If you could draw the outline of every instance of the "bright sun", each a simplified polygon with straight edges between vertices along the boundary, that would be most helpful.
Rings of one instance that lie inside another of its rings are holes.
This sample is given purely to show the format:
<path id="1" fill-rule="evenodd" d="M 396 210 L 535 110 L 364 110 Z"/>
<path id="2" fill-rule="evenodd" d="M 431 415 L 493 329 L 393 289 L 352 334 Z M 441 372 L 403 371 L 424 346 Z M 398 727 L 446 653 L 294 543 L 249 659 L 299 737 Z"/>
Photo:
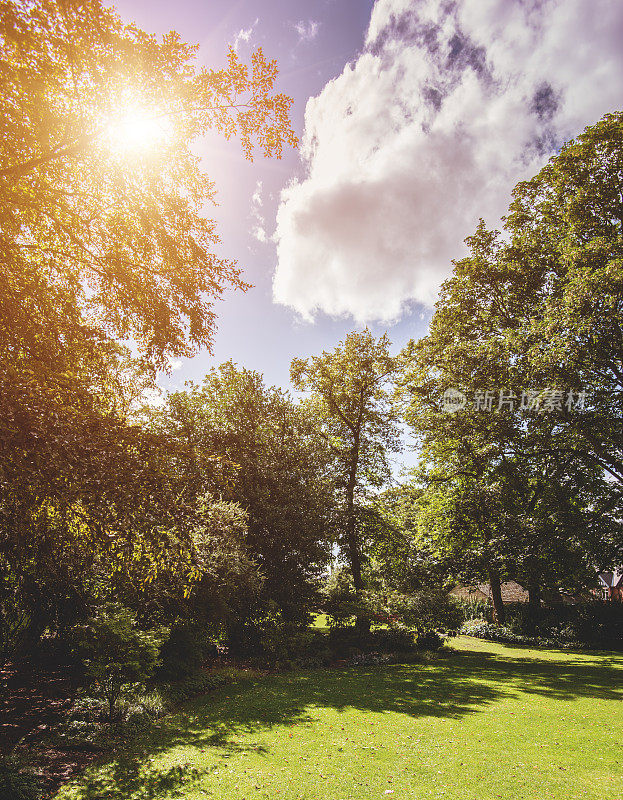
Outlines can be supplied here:
<path id="1" fill-rule="evenodd" d="M 134 152 L 154 149 L 166 143 L 172 132 L 172 122 L 168 116 L 153 110 L 139 109 L 132 109 L 119 116 L 107 126 L 107 138 L 111 147 L 118 152 Z"/>

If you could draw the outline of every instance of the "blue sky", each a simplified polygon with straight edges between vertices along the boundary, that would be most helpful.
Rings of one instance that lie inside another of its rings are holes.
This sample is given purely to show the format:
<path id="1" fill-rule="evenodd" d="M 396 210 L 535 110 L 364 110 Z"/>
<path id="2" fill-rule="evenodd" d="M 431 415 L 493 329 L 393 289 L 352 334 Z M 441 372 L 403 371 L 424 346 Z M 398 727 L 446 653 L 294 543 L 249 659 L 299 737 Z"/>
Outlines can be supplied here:
<path id="1" fill-rule="evenodd" d="M 209 213 L 218 220 L 224 256 L 236 258 L 244 268 L 246 280 L 254 285 L 246 294 L 230 293 L 218 304 L 219 328 L 212 356 L 205 352 L 182 364 L 163 385 L 181 385 L 187 379 L 199 380 L 211 365 L 230 359 L 264 373 L 268 382 L 286 387 L 289 383 L 289 365 L 292 358 L 331 348 L 356 325 L 352 318 L 336 319 L 321 313 L 314 323 L 303 321 L 295 311 L 272 301 L 272 279 L 276 258 L 275 245 L 260 243 L 253 236 L 252 198 L 259 180 L 262 184 L 263 213 L 268 231 L 272 230 L 280 191 L 292 176 L 301 174 L 299 152 L 288 151 L 280 161 L 257 158 L 252 164 L 244 160 L 237 144 L 218 141 L 201 146 L 206 170 L 216 183 L 220 206 Z M 227 48 L 241 31 L 252 30 L 248 42 L 240 40 L 238 50 L 243 59 L 256 47 L 261 45 L 267 57 L 278 59 L 279 71 L 278 88 L 294 98 L 293 119 L 298 136 L 302 137 L 305 106 L 309 97 L 318 94 L 329 80 L 340 74 L 346 62 L 354 58 L 361 48 L 372 5 L 368 0 L 335 0 L 239 2 L 221 2 L 124 0 L 115 4 L 125 21 L 134 21 L 143 29 L 159 34 L 175 28 L 186 41 L 200 44 L 201 62 L 214 67 L 222 65 Z M 391 327 L 390 333 L 397 347 L 424 331 L 424 324 L 417 314 Z M 313 39 L 305 40 L 295 28 L 301 22 L 308 25 L 310 21 L 320 23 Z M 388 324 L 370 324 L 379 333 L 390 329 Z"/>
<path id="2" fill-rule="evenodd" d="M 218 187 L 220 206 L 209 213 L 219 221 L 222 255 L 239 260 L 252 287 L 246 294 L 229 294 L 218 305 L 219 329 L 212 356 L 205 352 L 179 365 L 163 385 L 174 386 L 200 379 L 210 366 L 228 359 L 263 372 L 268 382 L 288 387 L 290 359 L 332 348 L 348 332 L 367 323 L 377 333 L 387 330 L 396 348 L 425 333 L 440 284 L 464 252 L 463 239 L 472 233 L 480 216 L 497 228 L 516 182 L 532 176 L 565 141 L 623 103 L 623 4 L 614 0 L 324 0 L 205 1 L 191 0 L 122 0 L 116 4 L 123 18 L 157 35 L 175 28 L 186 41 L 200 44 L 200 60 L 209 67 L 222 65 L 229 43 L 246 59 L 257 45 L 279 64 L 278 89 L 294 97 L 293 120 L 302 145 L 298 152 L 287 152 L 282 160 L 246 162 L 235 144 L 211 139 L 198 144 L 206 170 Z"/>

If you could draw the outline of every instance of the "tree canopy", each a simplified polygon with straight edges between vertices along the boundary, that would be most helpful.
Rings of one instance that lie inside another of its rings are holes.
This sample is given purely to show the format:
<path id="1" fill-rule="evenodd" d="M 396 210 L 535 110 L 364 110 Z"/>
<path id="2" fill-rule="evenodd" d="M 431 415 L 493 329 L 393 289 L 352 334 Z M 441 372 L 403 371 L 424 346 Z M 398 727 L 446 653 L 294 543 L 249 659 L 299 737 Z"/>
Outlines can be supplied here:
<path id="1" fill-rule="evenodd" d="M 0 25 L 0 95 L 2 106 L 2 140 L 0 144 L 0 227 L 3 339 L 14 351 L 36 351 L 42 344 L 83 335 L 85 327 L 101 336 L 131 337 L 158 367 L 170 356 L 190 355 L 196 347 L 210 346 L 215 320 L 212 302 L 227 286 L 245 288 L 238 266 L 213 252 L 218 239 L 215 224 L 203 215 L 216 190 L 191 147 L 196 139 L 211 129 L 239 138 L 244 154 L 250 159 L 256 146 L 264 155 L 280 157 L 284 144 L 297 144 L 289 120 L 290 98 L 272 91 L 278 69 L 257 50 L 249 68 L 230 49 L 227 66 L 217 70 L 196 67 L 196 48 L 183 43 L 174 32 L 159 41 L 134 26 L 125 26 L 115 12 L 96 1 L 86 3 L 39 0 L 33 3 L 4 2 Z"/>
<path id="2" fill-rule="evenodd" d="M 95 597 L 114 591 L 137 593 L 165 571 L 180 590 L 208 572 L 205 541 L 219 539 L 224 551 L 237 552 L 240 526 L 235 514 L 180 485 L 170 467 L 177 443 L 137 423 L 136 407 L 170 359 L 210 347 L 215 327 L 213 303 L 228 288 L 247 288 L 237 264 L 216 254 L 216 224 L 205 216 L 216 191 L 193 146 L 209 129 L 240 140 L 243 155 L 280 156 L 285 145 L 297 145 L 289 120 L 290 98 L 273 90 L 278 70 L 258 49 L 247 66 L 231 50 L 222 69 L 198 67 L 195 50 L 172 32 L 160 40 L 131 25 L 97 1 L 3 2 L 0 17 L 0 437 L 0 573 L 9 598 L 19 597 L 29 616 L 31 636 L 84 610 Z"/>
<path id="3" fill-rule="evenodd" d="M 621 506 L 619 450 L 622 430 L 621 337 L 621 285 L 622 209 L 620 192 L 623 116 L 613 113 L 564 147 L 533 180 L 517 185 L 503 233 L 488 231 L 482 222 L 468 242 L 470 254 L 455 265 L 454 272 L 441 291 L 429 335 L 406 348 L 402 396 L 407 400 L 406 417 L 422 442 L 422 479 L 428 487 L 423 516 L 427 526 L 466 553 L 480 553 L 480 568 L 496 585 L 500 573 L 518 575 L 531 589 L 537 604 L 542 581 L 552 585 L 594 580 L 594 565 L 618 562 L 622 544 L 617 522 Z M 465 406 L 450 414 L 442 399 L 447 390 L 465 393 Z"/>
<path id="4" fill-rule="evenodd" d="M 336 485 L 341 496 L 341 544 L 346 548 L 352 571 L 356 591 L 364 588 L 361 565 L 362 556 L 357 517 L 357 504 L 363 501 L 367 487 L 379 488 L 388 480 L 390 473 L 388 453 L 399 449 L 400 444 L 396 413 L 392 403 L 389 388 L 397 366 L 389 351 L 389 338 L 385 335 L 376 340 L 366 328 L 362 333 L 353 332 L 331 352 L 325 352 L 308 360 L 294 359 L 291 366 L 291 379 L 296 388 L 309 391 L 309 408 L 321 422 L 323 433 L 331 452 Z"/>

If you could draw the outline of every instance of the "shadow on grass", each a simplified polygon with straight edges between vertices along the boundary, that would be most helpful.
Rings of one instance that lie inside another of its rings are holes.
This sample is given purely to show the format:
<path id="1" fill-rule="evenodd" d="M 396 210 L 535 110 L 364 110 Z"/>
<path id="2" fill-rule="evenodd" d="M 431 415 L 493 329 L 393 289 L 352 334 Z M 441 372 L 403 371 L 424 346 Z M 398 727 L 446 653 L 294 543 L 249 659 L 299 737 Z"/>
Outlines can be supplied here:
<path id="1" fill-rule="evenodd" d="M 565 701 L 580 698 L 611 700 L 623 700 L 623 657 L 609 655 L 582 654 L 582 658 L 570 651 L 547 651 L 558 656 L 557 659 L 536 657 L 532 655 L 521 656 L 486 652 L 471 653 L 463 652 L 457 654 L 459 660 L 466 661 L 468 665 L 478 670 L 479 677 L 483 680 L 499 682 L 513 692 L 519 691 L 530 694 L 538 694 L 548 698 Z"/>
<path id="2" fill-rule="evenodd" d="M 276 726 L 303 725 L 310 720 L 309 713 L 314 708 L 354 709 L 377 714 L 392 712 L 417 717 L 422 716 L 456 718 L 475 713 L 499 699 L 525 692 L 563 701 L 583 697 L 611 700 L 623 698 L 623 659 L 614 657 L 586 658 L 566 651 L 547 657 L 517 655 L 518 650 L 509 648 L 501 651 L 458 651 L 431 664 L 397 665 L 382 667 L 319 671 L 279 675 L 263 679 L 255 685 L 239 684 L 187 703 L 177 714 L 162 721 L 161 726 L 146 734 L 93 775 L 85 778 L 76 795 L 81 800 L 125 800 L 134 796 L 149 800 L 183 796 L 182 785 L 189 789 L 194 781 L 217 770 L 224 760 L 239 752 L 266 753 L 261 745 L 248 742 L 248 737 Z M 174 749 L 183 746 L 209 752 L 213 765 L 202 771 L 193 768 L 187 763 L 169 764 L 174 758 Z M 151 762 L 168 751 L 167 765 L 159 768 Z M 235 741 L 235 736 L 245 736 L 245 745 Z"/>

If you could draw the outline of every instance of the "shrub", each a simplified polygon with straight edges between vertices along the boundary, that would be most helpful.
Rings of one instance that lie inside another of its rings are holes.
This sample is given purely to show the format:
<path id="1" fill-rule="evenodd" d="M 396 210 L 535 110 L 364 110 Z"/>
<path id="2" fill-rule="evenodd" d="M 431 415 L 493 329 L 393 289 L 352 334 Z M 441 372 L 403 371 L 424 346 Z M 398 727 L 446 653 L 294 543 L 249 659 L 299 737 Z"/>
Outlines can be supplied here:
<path id="1" fill-rule="evenodd" d="M 335 657 L 340 658 L 351 656 L 364 651 L 367 649 L 371 650 L 375 649 L 371 646 L 371 633 L 363 634 L 354 626 L 346 627 L 336 626 L 330 629 L 328 636 L 328 643 L 331 651 Z"/>
<path id="2" fill-rule="evenodd" d="M 109 727 L 100 720 L 75 718 L 73 714 L 54 727 L 47 738 L 47 742 L 54 748 L 60 748 L 64 750 L 80 750 L 91 751 L 98 750 L 106 744 Z"/>
<path id="3" fill-rule="evenodd" d="M 22 651 L 27 640 L 28 633 L 31 620 L 27 609 L 22 597 L 18 580 L 9 569 L 7 564 L 0 559 L 0 663 L 16 657 Z"/>
<path id="4" fill-rule="evenodd" d="M 394 611 L 401 619 L 404 625 L 410 628 L 420 636 L 430 631 L 436 631 L 454 635 L 459 629 L 463 621 L 463 615 L 459 606 L 442 591 L 429 591 L 417 591 L 411 595 L 395 595 L 392 603 Z"/>
<path id="5" fill-rule="evenodd" d="M 236 655 L 252 659 L 258 665 L 270 666 L 282 669 L 297 666 L 311 666 L 322 661 L 322 655 L 326 648 L 326 639 L 323 631 L 309 627 L 309 625 L 285 620 L 277 613 L 267 613 L 262 617 L 235 629 L 235 643 L 234 650 Z"/>
<path id="6" fill-rule="evenodd" d="M 368 653 L 363 653 L 352 656 L 346 662 L 346 666 L 367 666 L 371 665 L 375 666 L 389 663 L 393 660 L 391 654 L 383 653 L 372 652 Z"/>
<path id="7" fill-rule="evenodd" d="M 318 643 L 322 641 L 322 633 L 307 627 L 303 628 L 293 623 L 282 623 L 268 626 L 264 629 L 260 640 L 262 655 L 268 663 L 278 668 L 281 666 L 288 667 L 294 664 L 297 660 L 306 658 L 313 655 L 319 650 Z"/>
<path id="8" fill-rule="evenodd" d="M 357 617 L 364 618 L 374 613 L 374 610 L 369 607 L 368 598 L 357 596 L 349 570 L 341 569 L 333 573 L 328 580 L 324 592 L 324 598 L 323 609 L 327 616 L 327 621 L 330 628 L 341 628 L 353 625 Z"/>
<path id="9" fill-rule="evenodd" d="M 362 633 L 356 627 L 352 626 L 348 628 L 335 628 L 330 631 L 328 641 L 330 649 L 337 658 L 351 658 L 359 654 L 375 652 L 388 653 L 405 653 L 415 650 L 415 641 L 413 632 L 405 628 L 383 629 Z"/>
<path id="10" fill-rule="evenodd" d="M 392 628 L 407 628 L 417 635 L 422 635 L 428 631 L 435 630 L 450 634 L 456 633 L 464 620 L 464 614 L 460 606 L 443 591 L 417 591 L 408 595 L 393 591 L 377 592 L 363 592 L 357 597 L 349 584 L 343 580 L 327 592 L 327 600 L 324 607 L 331 628 L 343 628 L 352 626 L 355 617 L 364 617 L 371 621 L 388 625 Z"/>
<path id="11" fill-rule="evenodd" d="M 401 626 L 396 626 L 392 628 L 375 630 L 371 634 L 371 642 L 374 649 L 384 653 L 397 652 L 407 652 L 412 651 L 415 647 L 415 638 L 413 632 L 408 628 Z"/>
<path id="12" fill-rule="evenodd" d="M 215 644 L 204 629 L 188 622 L 179 622 L 172 626 L 168 636 L 163 642 L 160 652 L 161 665 L 159 672 L 163 679 L 173 680 L 185 677 L 197 672 L 209 656 L 216 656 L 217 652 Z"/>
<path id="13" fill-rule="evenodd" d="M 122 694 L 136 691 L 137 685 L 150 677 L 157 663 L 162 634 L 152 631 L 141 631 L 136 624 L 136 617 L 132 611 L 118 604 L 106 604 L 95 616 L 79 629 L 79 644 L 88 678 L 96 695 L 105 699 L 108 706 L 108 719 L 113 720 L 118 714 L 117 704 Z"/>
<path id="14" fill-rule="evenodd" d="M 436 631 L 431 630 L 417 637 L 417 646 L 419 649 L 431 651 L 437 651 L 441 649 L 445 642 L 445 638 Z"/>
<path id="15" fill-rule="evenodd" d="M 41 796 L 41 792 L 39 779 L 31 772 L 22 768 L 18 762 L 13 758 L 7 757 L 0 757 L 0 800 L 38 800 Z"/>
<path id="16" fill-rule="evenodd" d="M 476 636 L 510 642 L 527 642 L 565 646 L 571 645 L 612 649 L 623 649 L 623 603 L 590 602 L 571 606 L 561 605 L 540 608 L 536 619 L 524 603 L 507 606 L 507 624 L 503 629 L 486 622 L 487 628 L 483 627 L 484 620 L 474 620 L 475 628 L 470 627 L 472 622 L 465 623 L 461 631 Z"/>
<path id="17" fill-rule="evenodd" d="M 600 647 L 610 649 L 623 649 L 623 602 L 594 602 L 581 605 L 575 608 L 575 613 L 567 625 L 575 638 L 583 644 L 593 647 Z"/>
<path id="18" fill-rule="evenodd" d="M 483 619 L 489 622 L 493 622 L 493 606 L 491 602 L 481 599 L 467 599 L 450 597 L 449 599 L 459 610 L 462 616 L 462 620 L 465 622 L 476 619 Z"/>
<path id="19" fill-rule="evenodd" d="M 232 672 L 223 671 L 213 673 L 201 672 L 188 676 L 182 680 L 162 687 L 163 694 L 168 704 L 172 705 L 176 705 L 190 699 L 207 693 L 228 684 L 234 683 L 237 678 L 237 674 Z"/>
<path id="20" fill-rule="evenodd" d="M 105 718 L 107 711 L 107 705 L 105 700 L 100 697 L 95 697 L 85 694 L 83 689 L 77 696 L 71 709 L 71 717 L 77 720 L 99 721 Z"/>
<path id="21" fill-rule="evenodd" d="M 466 635 L 470 635 L 479 638 L 510 644 L 525 644 L 535 646 L 559 647 L 568 645 L 568 643 L 562 642 L 551 638 L 530 636 L 518 633 L 507 626 L 499 626 L 490 623 L 485 620 L 473 620 L 464 624 L 460 632 Z"/>
<path id="22" fill-rule="evenodd" d="M 118 704 L 119 717 L 122 722 L 136 727 L 145 727 L 165 714 L 165 703 L 158 689 L 150 692 L 142 694 L 138 694 L 130 699 L 121 698 Z"/>
<path id="23" fill-rule="evenodd" d="M 499 626 L 488 622 L 482 619 L 481 620 L 475 619 L 467 622 L 462 626 L 460 633 L 478 638 L 505 643 L 535 643 L 536 639 L 514 632 L 511 628 L 504 626 Z"/>

